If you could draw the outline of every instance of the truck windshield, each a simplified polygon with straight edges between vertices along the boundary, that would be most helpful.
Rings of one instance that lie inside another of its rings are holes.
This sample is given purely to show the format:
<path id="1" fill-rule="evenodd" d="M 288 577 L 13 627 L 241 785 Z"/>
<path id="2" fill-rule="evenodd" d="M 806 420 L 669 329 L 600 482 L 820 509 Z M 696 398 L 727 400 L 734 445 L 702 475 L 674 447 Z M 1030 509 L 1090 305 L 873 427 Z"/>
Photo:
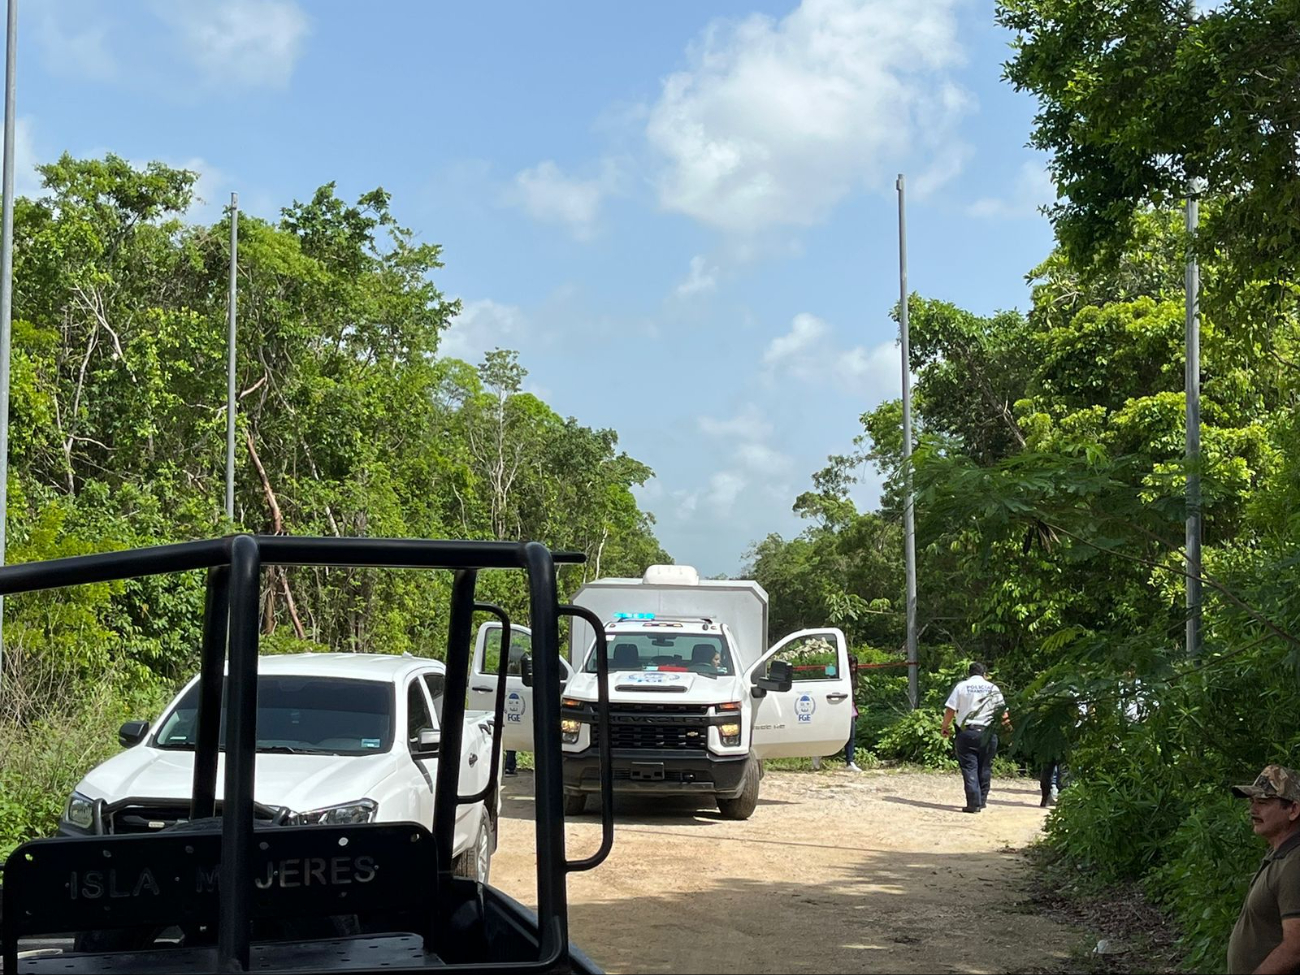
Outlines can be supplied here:
<path id="1" fill-rule="evenodd" d="M 688 672 L 702 674 L 710 677 L 729 676 L 735 673 L 729 648 L 721 635 L 654 633 L 621 633 L 610 635 L 608 641 L 609 667 L 611 671 L 647 671 Z M 585 669 L 588 673 L 596 673 L 597 658 L 593 648 L 588 657 Z"/>
<path id="2" fill-rule="evenodd" d="M 303 676 L 259 676 L 257 700 L 257 750 L 267 752 L 356 755 L 386 752 L 392 744 L 394 704 L 392 686 L 386 682 Z M 196 745 L 199 686 L 197 682 L 187 690 L 163 722 L 154 740 L 155 748 L 193 750 Z M 223 701 L 220 738 L 224 749 L 226 729 L 226 715 Z"/>

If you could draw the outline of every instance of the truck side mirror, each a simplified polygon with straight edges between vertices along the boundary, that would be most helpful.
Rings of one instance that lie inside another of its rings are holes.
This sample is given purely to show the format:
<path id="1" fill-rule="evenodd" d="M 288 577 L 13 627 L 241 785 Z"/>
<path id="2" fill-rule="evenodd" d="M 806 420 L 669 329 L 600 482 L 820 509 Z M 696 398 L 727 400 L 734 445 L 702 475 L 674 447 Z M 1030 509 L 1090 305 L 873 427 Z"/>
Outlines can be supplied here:
<path id="1" fill-rule="evenodd" d="M 440 731 L 432 729 L 422 729 L 418 734 L 418 752 L 422 754 L 436 755 L 439 751 L 440 747 Z"/>
<path id="2" fill-rule="evenodd" d="M 123 723 L 119 728 L 118 737 L 119 744 L 123 747 L 131 747 L 142 741 L 149 731 L 150 723 L 145 720 L 134 720 Z"/>
<path id="3" fill-rule="evenodd" d="M 793 683 L 793 667 L 788 661 L 774 660 L 769 665 L 767 675 L 755 678 L 755 697 L 763 697 L 768 691 L 781 692 L 786 692 L 792 689 Z"/>
<path id="4" fill-rule="evenodd" d="M 532 688 L 534 682 L 533 667 L 533 661 L 530 653 L 524 653 L 520 658 L 520 673 L 522 685 L 525 687 Z"/>

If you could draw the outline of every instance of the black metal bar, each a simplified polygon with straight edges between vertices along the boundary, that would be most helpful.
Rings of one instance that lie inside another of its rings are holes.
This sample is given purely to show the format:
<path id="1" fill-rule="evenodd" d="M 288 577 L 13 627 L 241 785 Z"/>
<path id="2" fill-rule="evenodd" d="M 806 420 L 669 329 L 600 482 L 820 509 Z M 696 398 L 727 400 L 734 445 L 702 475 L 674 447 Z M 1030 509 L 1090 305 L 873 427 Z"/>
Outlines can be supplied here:
<path id="1" fill-rule="evenodd" d="M 470 655 L 477 574 L 472 568 L 455 572 L 451 596 L 446 659 L 446 682 L 434 808 L 434 834 L 438 857 L 439 903 L 445 903 L 443 894 L 448 889 L 453 875 L 454 835 L 459 795 L 459 778 Z"/>
<path id="2" fill-rule="evenodd" d="M 316 539 L 290 536 L 259 536 L 258 540 L 266 564 L 403 568 L 433 568 L 450 566 L 481 569 L 490 568 L 519 568 L 522 564 L 522 548 L 518 542 L 484 541 L 455 541 L 407 539 L 346 538 L 333 540 L 339 548 L 332 552 L 333 546 L 323 549 Z"/>
<path id="3" fill-rule="evenodd" d="M 614 839 L 612 744 L 610 717 L 608 651 L 604 623 L 588 608 L 575 605 L 564 605 L 557 608 L 560 614 L 584 619 L 594 629 L 598 694 L 596 725 L 599 731 L 598 751 L 600 764 L 600 791 L 602 807 L 602 842 L 596 853 L 584 859 L 566 862 L 568 872 L 579 872 L 593 869 L 605 861 L 612 850 Z"/>
<path id="4" fill-rule="evenodd" d="M 204 612 L 196 743 L 192 785 L 191 820 L 214 816 L 219 749 L 219 737 L 229 612 L 229 567 L 219 566 L 208 570 Z"/>
<path id="5" fill-rule="evenodd" d="M 143 576 L 202 569 L 228 563 L 228 539 L 213 539 L 185 543 L 27 563 L 14 564 L 0 567 L 0 595 L 4 595 Z"/>
<path id="6" fill-rule="evenodd" d="M 555 566 L 548 549 L 538 542 L 525 544 L 525 559 L 529 578 L 532 643 L 534 650 L 534 729 L 536 858 L 538 885 L 538 925 L 542 960 L 554 959 L 558 967 L 567 959 L 568 933 L 563 802 L 562 757 L 560 734 L 560 677 Z"/>
<path id="7" fill-rule="evenodd" d="M 229 603 L 230 607 L 226 766 L 222 823 L 222 874 L 220 886 L 220 922 L 218 928 L 218 964 L 222 971 L 245 972 L 249 968 L 251 928 L 249 907 L 253 889 L 252 867 L 256 741 L 257 668 L 260 562 L 258 543 L 252 536 L 235 536 L 230 543 Z"/>
<path id="8" fill-rule="evenodd" d="M 494 710 L 493 739 L 489 780 L 485 788 L 476 794 L 458 797 L 461 804 L 470 804 L 482 801 L 487 802 L 489 808 L 496 808 L 495 798 L 499 785 L 499 774 L 504 733 L 504 707 L 506 694 L 511 626 L 508 615 L 503 608 L 494 604 L 475 602 L 475 610 L 496 616 L 502 625 L 501 647 Z"/>
<path id="9" fill-rule="evenodd" d="M 285 536 L 252 536 L 262 551 L 262 564 L 403 568 L 524 568 L 524 559 L 520 543 L 492 541 L 453 541 L 408 539 L 334 538 L 327 539 Z M 137 577 L 203 569 L 229 564 L 229 537 L 68 558 L 0 566 L 0 595 L 5 595 Z M 577 564 L 586 561 L 583 553 L 554 553 L 554 563 Z"/>

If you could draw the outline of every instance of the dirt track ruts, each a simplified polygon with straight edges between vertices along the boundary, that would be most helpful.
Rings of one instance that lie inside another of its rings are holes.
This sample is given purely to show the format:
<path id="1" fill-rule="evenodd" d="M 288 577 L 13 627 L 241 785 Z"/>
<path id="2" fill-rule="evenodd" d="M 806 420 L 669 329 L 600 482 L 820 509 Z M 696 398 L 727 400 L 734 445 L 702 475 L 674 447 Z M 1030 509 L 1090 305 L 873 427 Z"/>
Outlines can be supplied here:
<path id="1" fill-rule="evenodd" d="M 987 810 L 977 815 L 963 814 L 959 777 L 915 773 L 771 772 L 764 778 L 760 806 L 748 822 L 723 821 L 714 808 L 689 801 L 616 799 L 616 843 L 610 859 L 595 871 L 570 877 L 571 938 L 609 972 L 1007 972 L 1059 965 L 1083 935 L 1023 908 L 1027 866 L 1017 852 L 1038 837 L 1044 817 L 1034 781 L 996 780 Z M 535 905 L 532 780 L 526 773 L 507 781 L 499 848 L 493 863 L 493 883 L 527 904 Z M 581 856 L 598 844 L 599 822 L 594 799 L 586 815 L 570 822 L 567 831 L 569 856 Z"/>

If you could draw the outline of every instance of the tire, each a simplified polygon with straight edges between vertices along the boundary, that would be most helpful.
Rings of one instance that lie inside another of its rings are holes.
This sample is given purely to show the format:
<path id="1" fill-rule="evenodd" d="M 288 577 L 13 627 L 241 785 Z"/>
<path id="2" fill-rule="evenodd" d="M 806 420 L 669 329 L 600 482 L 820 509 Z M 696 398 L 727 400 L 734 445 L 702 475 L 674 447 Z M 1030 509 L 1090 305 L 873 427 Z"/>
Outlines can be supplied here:
<path id="1" fill-rule="evenodd" d="M 567 816 L 578 816 L 585 812 L 587 799 L 586 793 L 565 793 L 563 797 L 563 802 L 564 814 Z"/>
<path id="2" fill-rule="evenodd" d="M 759 795 L 759 782 L 761 774 L 757 761 L 751 760 L 746 768 L 742 790 L 739 795 L 733 798 L 717 797 L 717 804 L 720 812 L 724 819 L 742 821 L 750 818 L 756 808 Z"/>
<path id="3" fill-rule="evenodd" d="M 485 884 L 489 883 L 491 856 L 494 846 L 494 832 L 486 812 L 480 819 L 480 824 L 473 846 L 456 857 L 453 867 L 453 875 Z"/>

